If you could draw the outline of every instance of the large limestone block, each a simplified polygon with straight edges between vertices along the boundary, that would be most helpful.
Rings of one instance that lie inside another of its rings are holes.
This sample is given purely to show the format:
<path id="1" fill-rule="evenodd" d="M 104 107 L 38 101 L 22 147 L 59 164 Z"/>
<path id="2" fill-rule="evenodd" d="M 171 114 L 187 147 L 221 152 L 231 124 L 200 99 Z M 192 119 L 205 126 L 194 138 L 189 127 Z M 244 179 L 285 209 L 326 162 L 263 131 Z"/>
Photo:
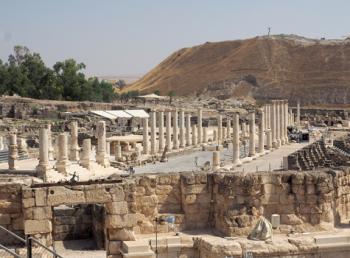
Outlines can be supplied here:
<path id="1" fill-rule="evenodd" d="M 36 189 L 35 192 L 35 202 L 36 206 L 46 206 L 46 193 L 44 189 Z"/>
<path id="2" fill-rule="evenodd" d="M 11 218 L 9 214 L 0 214 L 0 225 L 7 225 L 11 224 Z"/>
<path id="3" fill-rule="evenodd" d="M 85 189 L 85 194 L 86 202 L 91 203 L 106 203 L 112 201 L 112 198 L 110 193 L 105 190 L 107 189 L 103 188 L 99 188 L 101 189 Z"/>
<path id="4" fill-rule="evenodd" d="M 109 240 L 113 240 L 113 241 L 117 240 L 124 241 L 133 241 L 135 240 L 135 236 L 132 230 L 126 229 L 127 228 L 124 228 L 120 229 L 108 229 L 108 232 Z"/>
<path id="5" fill-rule="evenodd" d="M 50 220 L 26 220 L 24 225 L 25 233 L 26 234 L 35 234 L 44 233 L 48 233 L 52 232 L 52 225 Z"/>
<path id="6" fill-rule="evenodd" d="M 109 228 L 123 228 L 128 227 L 130 228 L 136 225 L 138 221 L 138 218 L 136 214 L 127 214 L 123 215 L 107 215 L 106 220 L 106 227 Z"/>
<path id="7" fill-rule="evenodd" d="M 56 187 L 50 187 L 48 190 L 47 204 L 51 206 L 58 206 L 62 204 L 74 204 L 85 203 L 85 196 L 84 191 L 78 190 L 71 190 L 64 187 L 58 186 L 54 186 Z"/>
<path id="8" fill-rule="evenodd" d="M 128 206 L 127 202 L 123 201 L 119 201 L 121 202 L 110 202 L 106 204 L 106 210 L 108 214 L 119 215 L 123 215 L 128 213 Z"/>
<path id="9" fill-rule="evenodd" d="M 205 184 L 198 184 L 194 185 L 190 185 L 186 186 L 184 190 L 185 194 L 195 194 L 206 193 L 207 191 L 207 185 Z"/>

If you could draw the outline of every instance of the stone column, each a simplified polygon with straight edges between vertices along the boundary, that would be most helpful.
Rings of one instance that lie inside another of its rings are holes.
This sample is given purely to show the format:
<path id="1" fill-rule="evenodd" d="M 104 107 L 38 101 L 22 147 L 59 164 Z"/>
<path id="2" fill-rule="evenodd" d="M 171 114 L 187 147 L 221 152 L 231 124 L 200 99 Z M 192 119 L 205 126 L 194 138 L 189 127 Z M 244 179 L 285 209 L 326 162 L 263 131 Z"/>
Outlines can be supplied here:
<path id="1" fill-rule="evenodd" d="M 165 147 L 164 136 L 164 113 L 163 111 L 159 111 L 158 114 L 158 119 L 159 125 L 158 123 L 159 133 L 159 153 L 161 153 L 163 152 Z"/>
<path id="2" fill-rule="evenodd" d="M 231 119 L 229 118 L 227 118 L 227 125 L 226 130 L 227 128 L 227 133 L 226 134 L 228 139 L 232 138 L 231 137 Z"/>
<path id="3" fill-rule="evenodd" d="M 105 167 L 109 167 L 109 161 L 106 154 L 106 128 L 105 121 L 99 121 L 97 124 L 97 135 L 98 141 L 96 157 L 96 162 L 102 166 Z"/>
<path id="4" fill-rule="evenodd" d="M 281 145 L 281 136 L 280 131 L 281 133 L 280 129 L 281 125 L 280 108 L 280 102 L 278 99 L 276 102 L 276 139 L 277 147 L 279 148 Z"/>
<path id="5" fill-rule="evenodd" d="M 179 149 L 178 134 L 178 112 L 176 108 L 173 112 L 173 149 L 177 150 Z"/>
<path id="6" fill-rule="evenodd" d="M 109 158 L 110 156 L 111 150 L 110 152 L 111 146 L 111 142 L 107 141 L 106 142 L 106 154 Z"/>
<path id="7" fill-rule="evenodd" d="M 244 138 L 246 137 L 246 133 L 247 129 L 246 127 L 246 123 L 244 120 L 241 125 L 242 126 L 241 133 L 241 137 Z"/>
<path id="8" fill-rule="evenodd" d="M 226 138 L 226 134 L 227 130 L 226 127 L 223 127 L 222 130 L 222 136 L 223 142 Z"/>
<path id="9" fill-rule="evenodd" d="M 115 147 L 115 159 L 116 161 L 120 161 L 122 158 L 122 149 L 120 143 L 118 142 Z"/>
<path id="10" fill-rule="evenodd" d="M 192 114 L 188 113 L 186 115 L 186 146 L 190 146 L 191 144 L 191 115 Z"/>
<path id="11" fill-rule="evenodd" d="M 78 125 L 77 121 L 72 121 L 70 125 L 71 138 L 70 141 L 70 152 L 69 159 L 72 161 L 79 161 L 79 155 L 78 136 Z"/>
<path id="12" fill-rule="evenodd" d="M 239 130 L 240 132 L 239 123 L 239 115 L 237 112 L 233 117 L 233 135 L 232 139 L 233 145 L 233 165 L 236 165 L 241 163 L 240 160 L 240 147 Z"/>
<path id="13" fill-rule="evenodd" d="M 203 143 L 207 143 L 208 141 L 208 127 L 204 127 L 202 128 L 203 130 Z"/>
<path id="14" fill-rule="evenodd" d="M 217 141 L 217 132 L 214 128 L 213 133 L 213 142 L 216 143 Z"/>
<path id="15" fill-rule="evenodd" d="M 8 160 L 9 170 L 16 170 L 17 168 L 16 164 L 18 157 L 18 151 L 17 140 L 17 136 L 15 133 L 11 133 L 9 137 L 9 142 L 8 155 L 9 153 Z"/>
<path id="16" fill-rule="evenodd" d="M 195 148 L 197 145 L 197 129 L 196 125 L 193 125 L 192 128 L 192 144 Z"/>
<path id="17" fill-rule="evenodd" d="M 48 127 L 47 125 L 41 128 L 40 127 L 39 136 L 39 163 L 36 169 L 38 172 L 38 176 L 44 180 L 45 182 L 47 179 L 47 173 L 50 169 L 49 160 L 49 146 L 48 131 Z"/>
<path id="18" fill-rule="evenodd" d="M 198 132 L 198 142 L 200 145 L 203 141 L 202 134 L 202 108 L 198 108 L 197 120 L 198 122 L 197 128 Z"/>
<path id="19" fill-rule="evenodd" d="M 0 151 L 5 149 L 4 146 L 4 141 L 3 136 L 0 136 Z"/>
<path id="20" fill-rule="evenodd" d="M 180 111 L 179 118 L 179 122 L 180 136 L 179 134 L 180 138 L 180 148 L 184 148 L 185 146 L 185 123 L 184 110 L 182 109 Z"/>
<path id="21" fill-rule="evenodd" d="M 274 100 L 273 99 L 270 112 L 271 116 L 271 131 L 273 147 L 276 148 L 278 147 L 277 143 L 276 132 L 276 101 Z"/>
<path id="22" fill-rule="evenodd" d="M 299 126 L 300 126 L 300 100 L 298 100 L 297 103 L 297 108 L 296 121 L 296 125 Z"/>
<path id="23" fill-rule="evenodd" d="M 259 135 L 258 139 L 259 137 L 258 147 L 258 151 L 260 155 L 263 154 L 264 154 L 264 121 L 265 117 L 264 112 L 262 109 L 260 112 L 261 117 L 259 125 Z"/>
<path id="24" fill-rule="evenodd" d="M 284 107 L 285 115 L 285 121 L 289 121 L 289 107 L 288 100 L 285 100 L 285 109 Z M 287 122 L 284 129 L 285 137 L 285 143 L 289 143 L 288 132 L 288 130 L 289 122 Z"/>
<path id="25" fill-rule="evenodd" d="M 68 145 L 67 134 L 65 133 L 61 133 L 58 137 L 58 155 L 56 164 L 56 168 L 58 172 L 64 174 L 66 177 L 68 174 L 68 168 L 70 164 L 68 158 Z"/>
<path id="26" fill-rule="evenodd" d="M 141 120 L 143 120 L 143 153 L 147 155 L 148 153 L 149 155 L 149 141 L 148 118 L 145 117 Z"/>
<path id="27" fill-rule="evenodd" d="M 219 146 L 222 142 L 222 115 L 218 115 L 218 138 Z"/>
<path id="28" fill-rule="evenodd" d="M 151 111 L 150 114 L 150 119 L 151 135 L 150 140 L 151 138 L 151 153 L 152 155 L 156 154 L 156 113 L 155 111 Z"/>
<path id="29" fill-rule="evenodd" d="M 249 155 L 250 157 L 254 157 L 256 153 L 255 148 L 255 114 L 253 111 L 251 114 L 250 112 L 249 129 Z"/>
<path id="30" fill-rule="evenodd" d="M 285 113 L 284 109 L 285 105 L 284 104 L 284 100 L 280 100 L 280 139 L 281 145 L 284 145 L 285 143 Z"/>
<path id="31" fill-rule="evenodd" d="M 171 139 L 171 113 L 172 112 L 168 111 L 166 113 L 166 145 L 169 152 L 172 148 Z"/>
<path id="32" fill-rule="evenodd" d="M 271 129 L 268 129 L 266 132 L 266 146 L 267 150 L 271 150 L 272 148 L 272 133 Z"/>
<path id="33" fill-rule="evenodd" d="M 90 169 L 91 167 L 90 157 L 91 155 L 91 139 L 89 138 L 85 139 L 83 141 L 82 157 L 80 163 L 81 166 L 87 169 Z"/>
<path id="34" fill-rule="evenodd" d="M 49 156 L 49 160 L 52 161 L 54 160 L 54 150 L 52 141 L 53 139 L 52 140 L 51 124 L 49 124 L 47 125 L 48 131 L 48 148 Z"/>
<path id="35" fill-rule="evenodd" d="M 271 104 L 268 104 L 266 107 L 266 120 L 265 129 L 271 129 Z"/>
<path id="36" fill-rule="evenodd" d="M 220 152 L 218 151 L 213 151 L 213 155 L 212 166 L 213 169 L 218 169 L 220 166 Z"/>

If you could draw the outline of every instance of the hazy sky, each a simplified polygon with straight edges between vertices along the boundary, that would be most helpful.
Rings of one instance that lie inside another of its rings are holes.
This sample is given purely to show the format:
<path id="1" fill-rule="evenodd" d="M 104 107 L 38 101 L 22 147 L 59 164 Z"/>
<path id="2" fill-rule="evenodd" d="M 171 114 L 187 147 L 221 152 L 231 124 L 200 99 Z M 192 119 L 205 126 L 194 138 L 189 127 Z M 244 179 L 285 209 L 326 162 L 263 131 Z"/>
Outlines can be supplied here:
<path id="1" fill-rule="evenodd" d="M 271 34 L 297 34 L 309 37 L 339 38 L 350 34 L 350 1 L 346 0 L 229 0 L 225 1 L 187 0 L 89 0 L 0 0 L 0 59 L 6 60 L 14 45 L 25 45 L 35 52 L 39 52 L 46 63 L 51 67 L 56 61 L 72 58 L 87 65 L 86 73 L 90 75 L 143 75 L 170 54 L 178 49 L 204 43 L 208 41 L 217 41 L 247 38 L 267 33 L 267 27 L 272 27 Z"/>

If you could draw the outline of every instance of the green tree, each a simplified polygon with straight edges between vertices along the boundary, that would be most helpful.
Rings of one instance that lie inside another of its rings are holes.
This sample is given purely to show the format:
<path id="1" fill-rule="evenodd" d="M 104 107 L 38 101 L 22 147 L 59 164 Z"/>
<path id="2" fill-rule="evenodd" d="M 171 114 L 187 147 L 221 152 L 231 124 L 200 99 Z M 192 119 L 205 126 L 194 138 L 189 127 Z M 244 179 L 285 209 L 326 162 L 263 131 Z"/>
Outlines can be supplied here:
<path id="1" fill-rule="evenodd" d="M 168 96 L 170 97 L 169 100 L 170 105 L 171 104 L 173 100 L 173 99 L 176 95 L 175 91 L 170 91 L 168 94 Z"/>

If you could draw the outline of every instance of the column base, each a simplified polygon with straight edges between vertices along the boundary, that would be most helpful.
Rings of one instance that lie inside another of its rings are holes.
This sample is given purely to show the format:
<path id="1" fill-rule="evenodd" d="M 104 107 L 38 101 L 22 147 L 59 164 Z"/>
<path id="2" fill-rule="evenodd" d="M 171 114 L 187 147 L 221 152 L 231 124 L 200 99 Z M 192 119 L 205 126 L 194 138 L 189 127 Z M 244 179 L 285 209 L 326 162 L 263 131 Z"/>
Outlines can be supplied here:
<path id="1" fill-rule="evenodd" d="M 91 166 L 91 161 L 89 160 L 81 160 L 79 164 L 81 166 L 89 170 L 90 170 Z"/>
<path id="2" fill-rule="evenodd" d="M 233 167 L 238 167 L 242 165 L 242 164 L 241 160 L 237 160 L 233 162 L 232 167 L 235 168 Z"/>
<path id="3" fill-rule="evenodd" d="M 108 159 L 105 155 L 99 155 L 97 156 L 96 157 L 96 162 L 100 165 L 106 168 L 110 166 L 110 163 Z"/>
<path id="4" fill-rule="evenodd" d="M 70 162 L 67 160 L 63 161 L 58 161 L 56 164 L 56 170 L 60 173 L 61 173 L 66 176 L 68 175 L 68 169 L 70 165 Z"/>

